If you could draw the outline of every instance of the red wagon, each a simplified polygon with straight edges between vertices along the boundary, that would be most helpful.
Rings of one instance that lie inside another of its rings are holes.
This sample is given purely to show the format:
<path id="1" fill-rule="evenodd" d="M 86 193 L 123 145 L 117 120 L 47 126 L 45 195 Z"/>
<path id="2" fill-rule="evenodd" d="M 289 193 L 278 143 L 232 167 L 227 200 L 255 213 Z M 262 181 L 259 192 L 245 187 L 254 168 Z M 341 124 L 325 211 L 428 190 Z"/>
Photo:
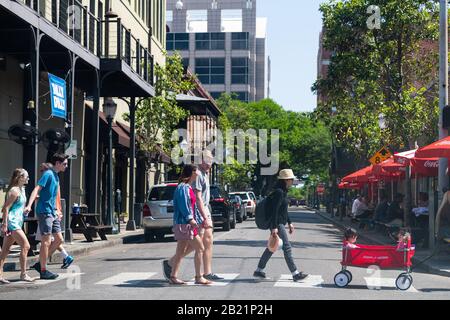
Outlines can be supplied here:
<path id="1" fill-rule="evenodd" d="M 405 290 L 409 289 L 413 281 L 411 274 L 411 268 L 412 264 L 411 260 L 415 252 L 415 248 L 409 239 L 406 247 L 403 249 L 399 249 L 395 246 L 358 245 L 356 248 L 343 247 L 343 255 L 341 263 L 342 267 L 341 271 L 335 275 L 334 280 L 337 287 L 346 287 L 352 280 L 352 273 L 346 269 L 350 266 L 355 267 L 366 268 L 373 265 L 377 266 L 381 269 L 402 269 L 405 271 L 399 275 L 396 280 L 396 287 L 401 290 Z"/>

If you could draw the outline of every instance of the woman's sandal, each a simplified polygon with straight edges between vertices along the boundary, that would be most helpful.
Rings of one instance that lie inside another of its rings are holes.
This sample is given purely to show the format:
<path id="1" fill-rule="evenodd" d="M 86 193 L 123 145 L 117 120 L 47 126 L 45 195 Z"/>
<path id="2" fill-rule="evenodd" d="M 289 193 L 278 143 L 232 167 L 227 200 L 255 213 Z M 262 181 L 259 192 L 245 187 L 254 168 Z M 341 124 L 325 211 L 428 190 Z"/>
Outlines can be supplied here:
<path id="1" fill-rule="evenodd" d="M 169 279 L 169 283 L 175 285 L 184 285 L 187 283 L 183 281 L 177 278 L 178 277 L 171 276 Z"/>
<path id="2" fill-rule="evenodd" d="M 34 282 L 35 280 L 35 278 L 31 278 L 28 274 L 23 274 L 20 276 L 20 280 L 26 282 Z"/>
<path id="3" fill-rule="evenodd" d="M 0 279 L 0 284 L 9 284 L 10 282 L 2 277 Z"/>
<path id="4" fill-rule="evenodd" d="M 204 276 L 198 276 L 200 277 L 195 276 L 195 284 L 206 285 L 210 285 L 214 282 L 208 280 L 204 278 L 202 277 Z M 203 281 L 199 280 L 202 279 L 203 279 Z"/>

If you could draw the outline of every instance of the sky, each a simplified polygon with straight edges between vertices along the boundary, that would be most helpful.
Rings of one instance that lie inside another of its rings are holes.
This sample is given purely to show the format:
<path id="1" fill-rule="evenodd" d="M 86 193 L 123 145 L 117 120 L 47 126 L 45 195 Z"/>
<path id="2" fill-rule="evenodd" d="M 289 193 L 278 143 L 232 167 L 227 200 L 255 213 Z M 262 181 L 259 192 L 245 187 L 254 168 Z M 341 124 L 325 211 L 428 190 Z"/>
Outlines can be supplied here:
<path id="1" fill-rule="evenodd" d="M 310 90 L 317 77 L 317 60 L 319 36 L 322 26 L 322 18 L 318 7 L 325 0 L 257 0 L 257 17 L 267 17 L 267 48 L 271 61 L 271 70 L 270 97 L 287 110 L 298 111 L 312 111 L 316 106 L 316 97 Z"/>

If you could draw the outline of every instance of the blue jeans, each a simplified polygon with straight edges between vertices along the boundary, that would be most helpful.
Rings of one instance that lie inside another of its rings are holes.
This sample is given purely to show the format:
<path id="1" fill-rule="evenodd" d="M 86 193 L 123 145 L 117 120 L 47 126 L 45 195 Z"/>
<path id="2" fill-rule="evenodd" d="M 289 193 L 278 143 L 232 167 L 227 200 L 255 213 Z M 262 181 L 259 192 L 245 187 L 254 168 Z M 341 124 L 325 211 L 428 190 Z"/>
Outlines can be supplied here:
<path id="1" fill-rule="evenodd" d="M 289 269 L 291 273 L 297 270 L 297 268 L 294 262 L 292 255 L 292 248 L 288 238 L 288 233 L 287 235 L 286 229 L 284 225 L 280 224 L 279 226 L 278 224 L 278 236 L 282 239 L 283 243 L 283 247 L 282 247 L 284 254 L 285 259 Z M 273 254 L 268 248 L 266 248 L 258 264 L 258 268 L 263 269 L 265 268 L 267 263 Z"/>

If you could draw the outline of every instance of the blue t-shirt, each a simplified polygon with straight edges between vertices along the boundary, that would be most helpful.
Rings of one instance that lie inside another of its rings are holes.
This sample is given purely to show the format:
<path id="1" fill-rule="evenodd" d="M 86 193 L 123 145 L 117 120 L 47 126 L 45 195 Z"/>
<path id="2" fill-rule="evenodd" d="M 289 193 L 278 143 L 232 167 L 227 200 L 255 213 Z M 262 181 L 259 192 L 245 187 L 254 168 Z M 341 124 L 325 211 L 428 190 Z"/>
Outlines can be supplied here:
<path id="1" fill-rule="evenodd" d="M 38 183 L 42 188 L 40 192 L 37 207 L 37 213 L 39 214 L 56 216 L 56 199 L 58 190 L 59 182 L 59 178 L 56 172 L 50 169 L 45 171 Z"/>

